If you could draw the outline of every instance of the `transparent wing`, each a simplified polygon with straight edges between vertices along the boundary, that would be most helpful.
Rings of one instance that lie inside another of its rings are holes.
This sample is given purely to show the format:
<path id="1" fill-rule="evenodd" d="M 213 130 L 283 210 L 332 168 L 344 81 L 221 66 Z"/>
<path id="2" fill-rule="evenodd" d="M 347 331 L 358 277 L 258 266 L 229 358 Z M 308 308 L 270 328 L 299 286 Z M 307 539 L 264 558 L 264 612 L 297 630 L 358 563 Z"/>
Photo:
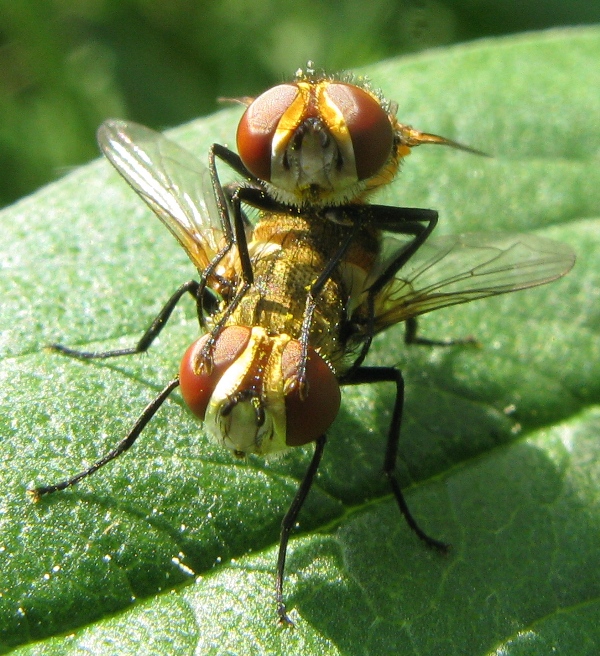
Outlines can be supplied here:
<path id="1" fill-rule="evenodd" d="M 465 234 L 428 239 L 408 262 L 382 290 L 375 300 L 376 331 L 382 330 L 388 326 L 439 308 L 548 283 L 566 274 L 574 266 L 575 256 L 569 246 L 531 234 L 465 233 Z M 385 271 L 405 246 L 407 242 L 388 234 L 384 239 L 379 261 L 366 286 L 373 284 L 378 272 Z"/>
<path id="2" fill-rule="evenodd" d="M 208 169 L 193 155 L 159 133 L 135 123 L 112 119 L 104 122 L 98 130 L 97 137 L 101 150 L 121 175 L 144 200 L 182 245 L 199 271 L 204 270 L 226 242 L 219 215 Z"/>

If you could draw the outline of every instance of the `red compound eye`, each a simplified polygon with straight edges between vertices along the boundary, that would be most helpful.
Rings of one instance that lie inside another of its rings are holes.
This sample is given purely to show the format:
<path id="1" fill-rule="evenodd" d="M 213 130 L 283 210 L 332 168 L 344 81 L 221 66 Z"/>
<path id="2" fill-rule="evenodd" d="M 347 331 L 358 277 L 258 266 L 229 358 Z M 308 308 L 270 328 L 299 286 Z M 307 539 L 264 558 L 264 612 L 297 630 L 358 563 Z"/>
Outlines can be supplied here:
<path id="1" fill-rule="evenodd" d="M 257 97 L 249 106 L 239 122 L 237 133 L 237 146 L 238 152 L 244 164 L 249 171 L 258 178 L 265 181 L 271 181 L 271 164 L 272 144 L 275 132 L 283 115 L 287 112 L 298 95 L 298 86 L 290 84 L 283 84 L 274 87 Z"/>
<path id="2" fill-rule="evenodd" d="M 357 86 L 345 83 L 338 83 L 332 82 L 326 86 L 326 93 L 343 116 L 350 135 L 354 152 L 355 164 L 359 180 L 364 180 L 374 175 L 381 169 L 388 159 L 392 150 L 394 137 L 392 126 L 388 114 L 376 98 Z"/>
<path id="3" fill-rule="evenodd" d="M 179 375 L 181 391 L 185 402 L 193 413 L 200 418 L 204 419 L 207 407 L 214 390 L 225 371 L 239 356 L 246 347 L 250 337 L 250 329 L 242 326 L 232 326 L 224 329 L 217 338 L 213 352 L 213 367 L 210 374 L 197 374 L 194 370 L 195 354 L 202 348 L 209 336 L 205 335 L 198 339 L 188 348 L 181 361 Z"/>
<path id="4" fill-rule="evenodd" d="M 309 348 L 307 367 L 306 372 L 308 387 L 308 392 L 304 401 L 300 397 L 298 388 L 294 387 L 285 397 L 286 415 L 286 445 L 291 446 L 299 446 L 315 440 L 326 432 L 334 420 L 338 413 L 341 401 L 341 395 L 339 385 L 334 374 L 323 359 L 317 353 L 313 348 Z M 282 355 L 282 372 L 285 381 L 296 376 L 301 355 L 301 347 L 299 341 L 293 340 L 288 343 Z"/>

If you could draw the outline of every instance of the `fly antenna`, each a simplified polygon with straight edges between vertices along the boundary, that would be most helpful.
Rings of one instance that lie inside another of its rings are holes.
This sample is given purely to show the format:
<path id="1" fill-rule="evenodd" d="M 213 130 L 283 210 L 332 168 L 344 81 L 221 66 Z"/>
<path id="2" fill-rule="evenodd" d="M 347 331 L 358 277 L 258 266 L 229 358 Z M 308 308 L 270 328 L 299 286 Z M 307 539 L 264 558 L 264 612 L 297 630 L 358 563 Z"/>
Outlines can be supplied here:
<path id="1" fill-rule="evenodd" d="M 400 132 L 402 143 L 410 148 L 425 144 L 432 144 L 443 145 L 484 157 L 493 157 L 482 151 L 441 136 L 435 134 L 422 132 L 409 126 L 400 125 Z"/>

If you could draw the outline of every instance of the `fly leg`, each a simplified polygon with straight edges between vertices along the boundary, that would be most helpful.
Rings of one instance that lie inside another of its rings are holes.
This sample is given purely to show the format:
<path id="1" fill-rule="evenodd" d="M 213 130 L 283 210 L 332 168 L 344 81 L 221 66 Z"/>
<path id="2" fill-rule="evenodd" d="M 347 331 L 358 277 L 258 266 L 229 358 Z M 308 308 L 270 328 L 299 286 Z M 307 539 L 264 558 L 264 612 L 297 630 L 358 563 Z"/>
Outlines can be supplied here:
<path id="1" fill-rule="evenodd" d="M 260 181 L 248 171 L 237 154 L 222 145 L 214 143 L 209 150 L 209 170 L 221 221 L 222 228 L 228 243 L 213 260 L 209 268 L 203 272 L 201 291 L 218 264 L 230 248 L 236 245 L 242 269 L 242 280 L 217 323 L 211 330 L 210 335 L 197 355 L 197 368 L 209 372 L 212 368 L 212 352 L 218 336 L 253 283 L 254 279 L 252 264 L 249 253 L 247 233 L 251 225 L 241 208 L 241 204 L 245 203 L 264 211 L 273 210 L 281 210 L 283 206 L 269 198 L 263 190 Z M 220 159 L 236 172 L 245 178 L 249 184 L 255 186 L 230 185 L 225 189 L 220 181 L 216 164 L 216 158 Z"/>
<path id="2" fill-rule="evenodd" d="M 291 532 L 296 523 L 297 518 L 309 492 L 313 482 L 321 460 L 327 436 L 323 435 L 316 440 L 315 449 L 312 459 L 299 488 L 287 512 L 282 521 L 277 565 L 276 582 L 276 597 L 277 611 L 280 623 L 293 627 L 293 622 L 288 616 L 283 598 L 283 584 L 287 547 Z"/>
<path id="3" fill-rule="evenodd" d="M 448 346 L 467 345 L 480 346 L 479 342 L 475 337 L 471 336 L 464 338 L 455 339 L 435 340 L 422 337 L 417 334 L 418 330 L 418 320 L 414 317 L 410 317 L 405 322 L 405 335 L 404 340 L 407 345 L 441 346 Z"/>
<path id="4" fill-rule="evenodd" d="M 248 249 L 247 230 L 251 227 L 241 208 L 241 197 L 245 188 L 238 184 L 229 185 L 225 190 L 220 181 L 216 164 L 217 157 L 230 166 L 233 170 L 252 181 L 254 177 L 246 170 L 237 154 L 220 144 L 213 144 L 209 151 L 209 171 L 223 232 L 227 243 L 213 259 L 209 266 L 203 271 L 199 293 L 202 297 L 207 282 L 214 273 L 217 266 L 232 247 L 236 246 L 242 269 L 242 279 L 215 326 L 210 330 L 210 335 L 197 355 L 196 369 L 209 373 L 212 369 L 212 353 L 218 336 L 253 282 L 253 271 Z"/>
<path id="5" fill-rule="evenodd" d="M 302 349 L 297 380 L 301 395 L 306 383 L 306 365 L 308 353 L 310 330 L 319 295 L 336 268 L 340 263 L 360 231 L 367 226 L 380 230 L 385 230 L 414 237 L 374 283 L 369 290 L 367 301 L 368 312 L 366 336 L 361 350 L 352 368 L 357 369 L 366 357 L 374 334 L 374 303 L 376 295 L 389 280 L 412 256 L 424 242 L 437 224 L 438 213 L 434 210 L 373 205 L 352 205 L 344 208 L 343 213 L 338 219 L 341 224 L 350 222 L 352 227 L 318 278 L 308 292 L 300 338 Z M 329 209 L 325 216 L 326 220 L 336 220 L 334 209 Z"/>
<path id="6" fill-rule="evenodd" d="M 375 332 L 375 301 L 377 296 L 385 286 L 410 259 L 424 243 L 437 225 L 438 219 L 438 213 L 433 210 L 422 210 L 414 208 L 396 208 L 384 206 L 372 206 L 381 218 L 376 217 L 373 223 L 378 229 L 385 230 L 399 234 L 413 235 L 414 239 L 408 241 L 406 245 L 372 284 L 368 291 L 366 302 L 366 320 L 363 325 L 364 339 L 361 349 L 349 372 L 357 371 L 368 354 Z M 407 212 L 415 217 L 406 220 Z"/>
<path id="7" fill-rule="evenodd" d="M 148 404 L 127 436 L 111 451 L 87 469 L 74 476 L 59 483 L 37 487 L 28 491 L 36 502 L 43 496 L 58 491 L 63 490 L 77 483 L 82 479 L 94 473 L 103 466 L 129 449 L 134 443 L 137 438 L 170 394 L 179 384 L 179 379 L 175 378 Z"/>
<path id="8" fill-rule="evenodd" d="M 398 506 L 408 525 L 426 545 L 443 553 L 447 553 L 451 547 L 446 543 L 431 537 L 421 529 L 411 513 L 403 494 L 396 473 L 396 464 L 404 401 L 404 381 L 401 372 L 393 367 L 361 367 L 340 380 L 340 384 L 347 385 L 369 384 L 383 382 L 393 382 L 396 387 L 396 395 L 391 422 L 388 435 L 383 471 L 390 485 Z"/>
<path id="9" fill-rule="evenodd" d="M 66 355 L 83 359 L 103 359 L 141 353 L 146 351 L 165 326 L 175 307 L 184 294 L 189 292 L 195 299 L 198 307 L 201 307 L 202 301 L 199 295 L 200 284 L 194 280 L 190 280 L 179 287 L 167 302 L 142 337 L 134 347 L 113 350 L 101 352 L 93 352 L 81 351 L 58 344 L 50 344 L 48 348 Z"/>
<path id="10" fill-rule="evenodd" d="M 228 188 L 226 194 L 219 183 L 218 187 L 221 191 L 222 197 L 232 224 L 233 233 L 232 244 L 236 245 L 242 271 L 242 280 L 233 297 L 228 301 L 226 309 L 221 315 L 218 322 L 210 331 L 210 336 L 205 342 L 202 348 L 197 354 L 196 369 L 210 372 L 212 365 L 212 351 L 221 330 L 225 327 L 241 301 L 254 281 L 253 267 L 248 248 L 247 231 L 249 224 L 242 210 L 242 203 L 252 206 L 262 211 L 282 211 L 283 205 L 271 199 L 260 188 L 233 185 Z M 218 144 L 213 144 L 212 157 L 211 161 L 216 175 L 216 169 L 214 165 L 214 156 L 224 157 L 228 152 L 227 158 L 237 158 L 238 156 Z M 235 160 L 226 159 L 225 161 L 234 167 Z M 206 277 L 205 271 L 202 278 Z"/>
<path id="11" fill-rule="evenodd" d="M 360 226 L 357 222 L 342 241 L 337 251 L 331 258 L 318 278 L 312 285 L 307 295 L 302 325 L 299 340 L 301 347 L 301 351 L 298 368 L 298 373 L 296 379 L 291 386 L 299 386 L 300 397 L 304 398 L 306 394 L 306 369 L 308 358 L 308 353 L 310 333 L 313 318 L 317 305 L 317 300 L 325 285 L 344 256 L 356 236 Z"/>
<path id="12" fill-rule="evenodd" d="M 177 304 L 183 295 L 189 292 L 195 298 L 198 316 L 201 327 L 205 327 L 204 307 L 209 297 L 205 287 L 210 279 L 215 277 L 215 270 L 230 249 L 237 243 L 242 258 L 245 265 L 243 269 L 245 275 L 249 270 L 251 279 L 251 268 L 249 262 L 245 232 L 243 222 L 243 216 L 232 221 L 229 214 L 229 204 L 227 196 L 221 185 L 215 165 L 213 148 L 209 156 L 209 170 L 220 218 L 221 226 L 226 242 L 225 246 L 216 254 L 208 266 L 202 271 L 201 282 L 190 280 L 179 287 L 162 309 L 137 344 L 133 347 L 102 352 L 90 352 L 77 350 L 58 344 L 52 344 L 49 348 L 67 355 L 83 359 L 101 359 L 141 353 L 147 350 L 166 324 Z M 219 325 L 214 332 L 215 338 L 220 329 Z"/>

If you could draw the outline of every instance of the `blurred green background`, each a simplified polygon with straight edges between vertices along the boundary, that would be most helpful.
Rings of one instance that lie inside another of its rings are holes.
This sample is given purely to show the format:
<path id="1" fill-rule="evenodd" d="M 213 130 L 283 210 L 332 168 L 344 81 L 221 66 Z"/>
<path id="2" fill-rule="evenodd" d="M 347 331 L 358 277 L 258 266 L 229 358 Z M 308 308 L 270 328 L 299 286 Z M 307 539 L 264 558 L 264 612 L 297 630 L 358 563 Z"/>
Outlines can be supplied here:
<path id="1" fill-rule="evenodd" d="M 555 26 L 600 22 L 600 0 L 367 0 L 145 0 L 0 0 L 0 205 L 5 205 L 65 173 L 68 169 L 97 155 L 94 133 L 100 122 L 109 116 L 129 118 L 160 129 L 215 111 L 218 97 L 250 96 L 290 76 L 310 58 L 326 70 L 350 69 L 392 56 L 476 38 Z"/>

